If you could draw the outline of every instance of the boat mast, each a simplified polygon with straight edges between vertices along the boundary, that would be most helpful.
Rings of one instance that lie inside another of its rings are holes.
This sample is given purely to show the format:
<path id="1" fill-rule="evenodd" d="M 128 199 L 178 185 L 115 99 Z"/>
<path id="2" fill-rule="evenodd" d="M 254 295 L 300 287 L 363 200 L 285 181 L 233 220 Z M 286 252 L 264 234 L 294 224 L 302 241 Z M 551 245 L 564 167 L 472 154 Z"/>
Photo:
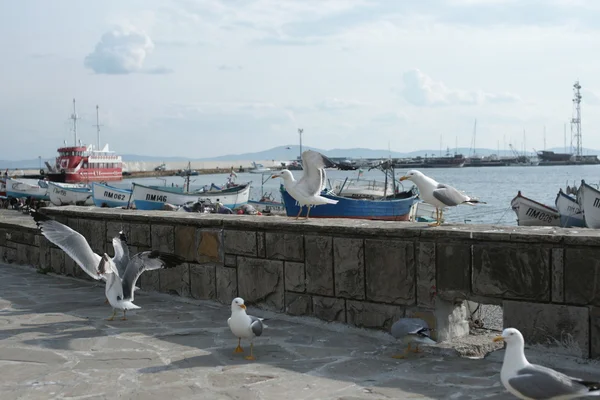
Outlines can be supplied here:
<path id="1" fill-rule="evenodd" d="M 573 102 L 573 116 L 571 120 L 571 132 L 573 137 L 574 135 L 576 142 L 576 146 L 575 151 L 577 159 L 582 156 L 582 142 L 581 119 L 581 109 L 580 105 L 582 97 L 580 93 L 581 86 L 577 80 L 573 86 L 574 95 Z"/>
<path id="2" fill-rule="evenodd" d="M 77 120 L 80 119 L 77 115 L 76 110 L 76 102 L 74 98 L 73 100 L 73 115 L 72 113 L 71 118 L 73 121 L 74 141 L 74 146 L 77 146 Z"/>
<path id="3" fill-rule="evenodd" d="M 300 156 L 299 161 L 303 160 L 302 159 L 302 138 L 303 128 L 298 128 L 299 138 L 299 144 Z"/>
<path id="4" fill-rule="evenodd" d="M 97 122 L 96 120 L 96 125 L 92 125 L 95 126 L 97 129 L 97 149 L 99 152 L 100 148 L 100 127 L 103 126 L 99 124 L 99 107 L 100 106 L 96 105 L 96 116 Z"/>

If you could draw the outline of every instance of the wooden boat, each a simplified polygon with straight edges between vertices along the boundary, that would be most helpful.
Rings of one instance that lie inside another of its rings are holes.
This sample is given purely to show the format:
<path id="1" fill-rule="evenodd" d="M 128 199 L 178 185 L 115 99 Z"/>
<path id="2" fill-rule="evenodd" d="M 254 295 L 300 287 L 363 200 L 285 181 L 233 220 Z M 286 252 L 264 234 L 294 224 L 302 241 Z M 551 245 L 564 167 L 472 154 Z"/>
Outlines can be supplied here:
<path id="1" fill-rule="evenodd" d="M 561 225 L 563 227 L 585 227 L 584 215 L 582 210 L 576 199 L 576 198 L 564 193 L 561 188 L 559 191 L 555 200 L 555 205 L 560 215 Z"/>
<path id="2" fill-rule="evenodd" d="M 94 204 L 98 207 L 127 207 L 132 195 L 132 190 L 113 187 L 109 185 L 92 182 L 92 196 Z"/>
<path id="3" fill-rule="evenodd" d="M 19 179 L 11 178 L 6 178 L 6 193 L 7 197 L 24 198 L 30 197 L 37 200 L 49 200 L 48 193 L 48 182 L 36 179 L 27 179 L 23 178 Z"/>
<path id="4" fill-rule="evenodd" d="M 68 205 L 93 205 L 92 190 L 88 185 L 82 184 L 75 184 L 52 182 L 48 182 L 48 195 L 52 204 L 57 206 Z"/>
<path id="5" fill-rule="evenodd" d="M 600 190 L 588 184 L 583 179 L 578 190 L 577 195 L 578 204 L 580 205 L 583 212 L 585 225 L 586 227 L 596 229 L 600 228 Z"/>
<path id="6" fill-rule="evenodd" d="M 517 222 L 519 226 L 560 226 L 560 215 L 558 210 L 523 196 L 519 190 L 518 193 L 511 201 L 511 206 L 517 217 Z"/>

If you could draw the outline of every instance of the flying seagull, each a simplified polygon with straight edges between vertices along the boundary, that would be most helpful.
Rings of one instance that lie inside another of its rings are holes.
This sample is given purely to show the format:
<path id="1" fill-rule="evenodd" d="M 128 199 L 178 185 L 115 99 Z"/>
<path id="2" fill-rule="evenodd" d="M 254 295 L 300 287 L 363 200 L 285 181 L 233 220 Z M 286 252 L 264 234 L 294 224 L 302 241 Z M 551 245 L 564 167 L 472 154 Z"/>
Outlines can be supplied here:
<path id="1" fill-rule="evenodd" d="M 236 297 L 231 304 L 231 317 L 227 320 L 232 333 L 238 338 L 238 345 L 234 351 L 234 353 L 243 353 L 244 351 L 241 347 L 241 338 L 249 339 L 251 344 L 250 351 L 250 355 L 245 357 L 248 360 L 255 360 L 253 353 L 253 339 L 258 336 L 262 336 L 263 328 L 268 326 L 262 323 L 264 319 L 249 315 L 246 312 L 246 307 L 242 298 Z"/>
<path id="2" fill-rule="evenodd" d="M 123 310 L 123 316 L 122 320 L 126 320 L 126 311 L 141 308 L 133 303 L 134 299 L 135 283 L 144 271 L 175 267 L 185 262 L 185 259 L 176 255 L 153 250 L 154 251 L 146 251 L 135 254 L 130 260 L 124 272 L 121 276 L 113 260 L 104 252 L 97 268 L 97 275 L 106 277 L 105 295 L 113 308 L 113 315 L 107 320 L 112 321 L 118 309 Z"/>
<path id="3" fill-rule="evenodd" d="M 436 207 L 436 222 L 430 225 L 436 226 L 440 226 L 443 216 L 443 212 L 444 208 L 457 206 L 461 204 L 467 204 L 472 206 L 478 203 L 487 204 L 462 193 L 450 185 L 442 184 L 427 176 L 417 170 L 409 170 L 407 174 L 399 178 L 400 181 L 409 180 L 413 182 L 418 187 L 420 195 L 423 201 Z"/>
<path id="4" fill-rule="evenodd" d="M 419 344 L 425 344 L 429 345 L 437 343 L 429 336 L 430 328 L 425 320 L 418 318 L 401 318 L 393 324 L 391 328 L 391 335 L 397 339 L 400 339 L 407 347 L 403 354 L 391 356 L 394 358 L 404 358 L 409 350 L 416 353 L 420 353 Z M 411 350 L 411 344 L 416 343 L 416 350 Z"/>
<path id="5" fill-rule="evenodd" d="M 307 150 L 302 153 L 302 164 L 304 173 L 301 179 L 296 181 L 290 171 L 286 169 L 272 175 L 272 178 L 282 178 L 287 192 L 298 202 L 300 209 L 296 219 L 300 217 L 303 206 L 307 206 L 307 211 L 306 218 L 309 219 L 310 206 L 329 204 L 337 204 L 339 200 L 334 200 L 326 198 L 320 195 L 321 191 L 325 188 L 326 177 L 325 168 L 336 165 L 326 157 L 319 153 L 311 150 Z"/>
<path id="6" fill-rule="evenodd" d="M 600 396 L 600 383 L 587 381 L 565 375 L 552 369 L 529 363 L 524 355 L 524 339 L 521 333 L 516 328 L 505 328 L 501 335 L 494 338 L 495 342 L 502 341 L 506 342 L 506 348 L 500 376 L 502 384 L 513 395 L 521 399 L 545 399 L 549 400 L 556 399 L 573 399 L 592 396 Z"/>

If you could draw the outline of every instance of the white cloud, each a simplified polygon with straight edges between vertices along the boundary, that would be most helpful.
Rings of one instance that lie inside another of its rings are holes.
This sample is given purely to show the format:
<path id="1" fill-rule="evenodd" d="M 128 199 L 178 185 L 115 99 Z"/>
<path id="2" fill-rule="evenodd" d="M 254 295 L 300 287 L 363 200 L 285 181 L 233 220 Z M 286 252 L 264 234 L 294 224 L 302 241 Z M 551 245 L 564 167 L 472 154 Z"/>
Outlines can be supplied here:
<path id="1" fill-rule="evenodd" d="M 157 67 L 144 69 L 144 64 L 148 55 L 154 50 L 154 44 L 149 36 L 143 32 L 139 31 L 132 27 L 118 27 L 105 33 L 95 47 L 94 51 L 85 57 L 84 63 L 85 67 L 92 69 L 96 74 L 127 74 L 139 72 L 143 72 L 157 74 L 162 74 L 171 72 L 171 70 L 163 67 Z"/>
<path id="2" fill-rule="evenodd" d="M 511 103 L 520 101 L 519 96 L 511 93 L 490 93 L 478 90 L 474 91 L 461 90 L 449 88 L 442 81 L 436 81 L 416 68 L 405 72 L 403 76 L 404 87 L 401 92 L 404 99 L 413 105 L 422 107 L 429 106 L 473 105 L 485 103 Z"/>

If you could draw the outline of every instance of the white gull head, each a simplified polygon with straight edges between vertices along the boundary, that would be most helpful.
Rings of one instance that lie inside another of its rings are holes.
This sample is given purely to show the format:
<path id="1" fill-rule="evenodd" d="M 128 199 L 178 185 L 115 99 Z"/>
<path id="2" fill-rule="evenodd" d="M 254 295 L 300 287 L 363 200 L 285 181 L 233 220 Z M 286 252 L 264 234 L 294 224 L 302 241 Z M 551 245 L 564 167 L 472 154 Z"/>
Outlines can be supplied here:
<path id="1" fill-rule="evenodd" d="M 289 170 L 285 169 L 284 169 L 280 171 L 276 173 L 275 173 L 270 177 L 273 178 L 281 178 L 285 181 L 294 181 L 294 178 L 292 174 Z"/>
<path id="2" fill-rule="evenodd" d="M 245 313 L 246 307 L 242 298 L 238 297 L 232 300 L 231 307 L 232 314 L 240 313 L 241 312 Z"/>

